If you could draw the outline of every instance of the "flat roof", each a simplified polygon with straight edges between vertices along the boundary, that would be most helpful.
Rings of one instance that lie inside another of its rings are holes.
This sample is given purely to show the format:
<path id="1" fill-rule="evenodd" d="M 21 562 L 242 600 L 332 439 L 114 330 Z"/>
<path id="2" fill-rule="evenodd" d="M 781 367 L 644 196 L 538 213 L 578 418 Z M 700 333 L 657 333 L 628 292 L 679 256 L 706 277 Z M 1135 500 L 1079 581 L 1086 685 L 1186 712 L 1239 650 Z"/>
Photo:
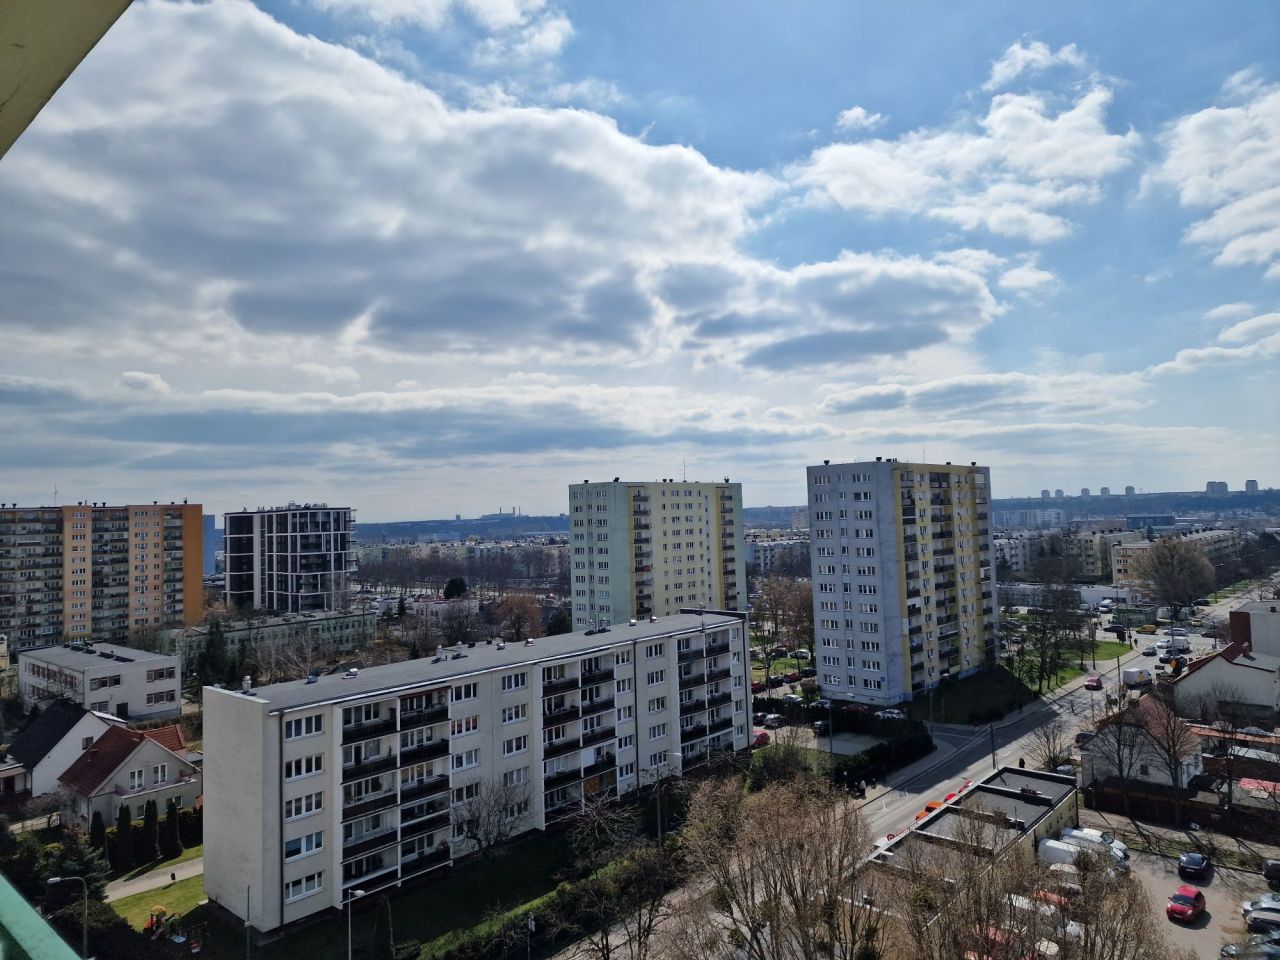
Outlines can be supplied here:
<path id="1" fill-rule="evenodd" d="M 151 652 L 125 646 L 106 643 L 95 643 L 90 645 L 56 645 L 30 649 L 22 651 L 22 659 L 35 659 L 43 662 L 74 669 L 82 669 L 93 666 L 105 666 L 113 662 L 174 661 L 175 656 Z"/>
<path id="2" fill-rule="evenodd" d="M 1245 612 L 1251 614 L 1273 614 L 1280 615 L 1280 600 L 1255 600 L 1244 603 L 1233 609 L 1233 612 Z"/>
<path id="3" fill-rule="evenodd" d="M 971 816 L 945 805 L 917 827 L 917 832 L 929 836 L 940 837 L 971 845 L 976 840 L 984 840 L 983 846 L 994 853 L 1002 850 L 1021 835 L 1022 831 L 1015 827 L 997 824 Z M 1047 808 L 1037 808 L 1042 813 Z"/>
<path id="4" fill-rule="evenodd" d="M 1007 790 L 1020 791 L 1024 788 L 1033 789 L 1047 797 L 1054 806 L 1077 789 L 1074 776 L 1017 768 L 1004 767 L 980 781 L 980 785 L 1003 788 Z"/>
<path id="5" fill-rule="evenodd" d="M 255 688 L 251 696 L 234 690 L 223 692 L 269 704 L 273 712 L 360 698 L 383 690 L 448 682 L 478 673 L 575 656 L 584 656 L 625 644 L 696 632 L 704 626 L 710 631 L 744 622 L 742 617 L 709 612 L 705 615 L 684 614 L 640 622 L 635 625 L 621 624 L 589 635 L 584 631 L 534 639 L 532 643 L 478 643 L 474 646 L 454 646 L 443 655 L 382 665 L 360 670 L 357 676 L 349 678 L 340 673 L 322 675 L 314 682 L 297 680 Z"/>

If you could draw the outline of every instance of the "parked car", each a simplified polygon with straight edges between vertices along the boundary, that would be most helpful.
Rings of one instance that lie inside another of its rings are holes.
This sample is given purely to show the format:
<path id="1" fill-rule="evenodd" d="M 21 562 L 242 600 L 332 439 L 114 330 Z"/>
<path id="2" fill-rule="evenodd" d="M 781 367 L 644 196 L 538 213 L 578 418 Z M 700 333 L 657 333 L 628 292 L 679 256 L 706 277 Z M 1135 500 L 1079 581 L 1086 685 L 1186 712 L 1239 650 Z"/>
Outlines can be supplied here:
<path id="1" fill-rule="evenodd" d="M 1280 958 L 1280 930 L 1266 933 L 1252 935 L 1242 942 L 1224 945 L 1221 949 L 1219 956 L 1223 958 L 1235 958 L 1235 960 L 1271 960 L 1271 958 Z"/>
<path id="2" fill-rule="evenodd" d="M 1201 599 L 1196 599 L 1193 603 L 1194 606 L 1206 607 L 1212 605 L 1212 601 L 1207 598 L 1199 598 Z"/>
<path id="3" fill-rule="evenodd" d="M 1195 879 L 1202 880 L 1208 877 L 1212 870 L 1212 863 L 1210 857 L 1203 853 L 1192 851 L 1181 854 L 1178 864 L 1178 871 L 1180 876 Z"/>
<path id="4" fill-rule="evenodd" d="M 780 676 L 770 676 L 768 679 L 767 684 L 769 688 L 778 688 L 783 686 L 786 681 Z"/>
<path id="5" fill-rule="evenodd" d="M 796 683 L 803 679 L 801 674 L 798 670 L 784 674 L 781 679 L 786 683 Z"/>
<path id="6" fill-rule="evenodd" d="M 1108 625 L 1103 629 L 1107 632 L 1110 632 L 1114 634 L 1118 637 L 1122 638 L 1126 635 L 1127 629 L 1123 624 L 1112 623 Z"/>
<path id="7" fill-rule="evenodd" d="M 767 729 L 778 729 L 785 725 L 785 718 L 780 714 L 773 713 L 765 716 L 761 725 Z"/>
<path id="8" fill-rule="evenodd" d="M 810 709 L 816 711 L 826 711 L 832 708 L 832 702 L 827 698 L 817 698 L 809 704 Z"/>
<path id="9" fill-rule="evenodd" d="M 871 710 L 863 704 L 849 703 L 841 706 L 841 710 L 847 713 L 856 714 L 868 714 Z"/>
<path id="10" fill-rule="evenodd" d="M 753 712 L 752 719 L 753 724 L 758 726 L 762 724 L 767 714 L 763 711 Z"/>
<path id="11" fill-rule="evenodd" d="M 1247 929 L 1252 933 L 1266 933 L 1274 931 L 1280 931 L 1280 910 L 1260 909 L 1252 912 L 1246 922 Z"/>
<path id="12" fill-rule="evenodd" d="M 753 748 L 758 748 L 766 746 L 770 743 L 770 736 L 766 731 L 762 730 L 755 733 L 754 737 L 751 744 Z"/>
<path id="13" fill-rule="evenodd" d="M 804 704 L 804 699 L 802 696 L 795 694 L 786 694 L 781 699 L 784 703 L 791 704 L 798 706 Z"/>
<path id="14" fill-rule="evenodd" d="M 820 737 L 827 736 L 830 732 L 830 723 L 826 720 L 816 720 L 812 725 L 815 735 Z"/>
<path id="15" fill-rule="evenodd" d="M 1170 898 L 1166 906 L 1166 915 L 1171 920 L 1187 923 L 1195 922 L 1205 910 L 1205 899 L 1203 893 L 1191 885 L 1181 885 Z"/>
<path id="16" fill-rule="evenodd" d="M 1141 654 L 1144 656 L 1157 656 L 1157 650 L 1154 645 L 1148 645 L 1142 649 Z"/>
<path id="17" fill-rule="evenodd" d="M 1157 627 L 1152 624 L 1143 624 L 1136 628 L 1136 632 L 1140 634 L 1148 635 L 1157 634 Z"/>
<path id="18" fill-rule="evenodd" d="M 757 694 L 765 692 L 767 688 L 764 681 L 753 681 L 751 685 L 751 691 L 753 694 Z"/>
<path id="19" fill-rule="evenodd" d="M 915 819 L 917 822 L 924 819 L 943 806 L 943 802 L 939 801 L 929 801 L 921 811 L 916 814 Z"/>
<path id="20" fill-rule="evenodd" d="M 817 676 L 817 672 L 816 668 L 810 667 L 804 667 L 799 670 L 800 678 L 812 678 Z"/>
<path id="21" fill-rule="evenodd" d="M 1091 690 L 1103 690 L 1103 680 L 1101 675 L 1095 673 L 1088 676 L 1085 681 L 1084 685 L 1084 689 Z"/>
<path id="22" fill-rule="evenodd" d="M 1188 629 L 1181 627 L 1171 627 L 1167 632 L 1170 637 L 1184 637 L 1188 636 Z"/>
<path id="23" fill-rule="evenodd" d="M 906 716 L 904 712 L 895 708 L 887 708 L 876 711 L 874 715 L 878 718 L 884 720 L 905 720 Z"/>
<path id="24" fill-rule="evenodd" d="M 1268 892 L 1252 900 L 1243 902 L 1241 909 L 1241 915 L 1243 919 L 1247 920 L 1252 912 L 1259 909 L 1280 910 L 1280 893 Z"/>
<path id="25" fill-rule="evenodd" d="M 811 660 L 811 655 L 807 649 L 798 649 L 792 653 L 795 660 Z"/>

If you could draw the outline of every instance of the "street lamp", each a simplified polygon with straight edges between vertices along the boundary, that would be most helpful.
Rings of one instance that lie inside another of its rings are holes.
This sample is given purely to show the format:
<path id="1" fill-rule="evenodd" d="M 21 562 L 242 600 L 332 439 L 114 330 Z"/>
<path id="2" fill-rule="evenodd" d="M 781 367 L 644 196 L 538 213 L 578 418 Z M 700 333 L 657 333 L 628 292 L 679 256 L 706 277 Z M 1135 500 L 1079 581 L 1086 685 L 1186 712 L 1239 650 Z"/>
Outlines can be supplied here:
<path id="1" fill-rule="evenodd" d="M 347 960 L 352 960 L 352 910 L 351 906 L 353 901 L 365 895 L 365 891 L 360 889 L 348 891 L 346 900 L 347 912 Z"/>
<path id="2" fill-rule="evenodd" d="M 88 960 L 89 955 L 87 942 L 88 938 L 88 889 L 86 879 L 80 876 L 68 876 L 64 877 L 57 876 L 48 878 L 47 883 L 53 885 L 69 881 L 77 881 L 82 885 L 83 889 L 82 945 L 81 950 L 81 956 L 84 960 Z"/>

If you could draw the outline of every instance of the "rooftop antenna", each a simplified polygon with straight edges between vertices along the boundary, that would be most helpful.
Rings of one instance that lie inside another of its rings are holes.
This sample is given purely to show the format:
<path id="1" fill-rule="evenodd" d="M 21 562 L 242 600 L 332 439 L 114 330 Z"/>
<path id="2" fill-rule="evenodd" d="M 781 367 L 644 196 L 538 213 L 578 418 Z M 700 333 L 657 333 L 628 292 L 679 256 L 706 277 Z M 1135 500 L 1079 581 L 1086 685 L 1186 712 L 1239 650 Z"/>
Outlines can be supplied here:
<path id="1" fill-rule="evenodd" d="M 687 482 L 687 459 L 682 459 L 682 482 Z"/>
<path id="2" fill-rule="evenodd" d="M 57 484 L 55 482 L 53 490 L 53 506 L 57 507 L 58 503 L 59 489 Z"/>

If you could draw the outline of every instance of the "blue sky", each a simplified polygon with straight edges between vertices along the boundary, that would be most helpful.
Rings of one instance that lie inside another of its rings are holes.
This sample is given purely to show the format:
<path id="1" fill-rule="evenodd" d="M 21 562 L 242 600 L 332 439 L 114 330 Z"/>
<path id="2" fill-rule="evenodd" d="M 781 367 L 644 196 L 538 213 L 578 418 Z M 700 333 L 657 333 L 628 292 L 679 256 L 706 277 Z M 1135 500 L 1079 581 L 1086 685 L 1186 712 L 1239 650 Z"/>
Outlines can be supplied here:
<path id="1" fill-rule="evenodd" d="M 309 0 L 197 3 L 136 2 L 0 164 L 0 404 L 6 425 L 0 484 L 7 500 L 48 503 L 56 483 L 65 499 L 193 499 L 217 511 L 291 499 L 352 503 L 366 521 L 482 512 L 518 504 L 528 512 L 561 512 L 567 484 L 586 478 L 735 477 L 749 505 L 801 502 L 806 463 L 881 455 L 990 463 L 997 495 L 1034 495 L 1041 487 L 1195 489 L 1210 479 L 1280 485 L 1280 14 L 1271 2 L 1126 4 L 721 2 L 577 3 L 548 0 Z"/>

